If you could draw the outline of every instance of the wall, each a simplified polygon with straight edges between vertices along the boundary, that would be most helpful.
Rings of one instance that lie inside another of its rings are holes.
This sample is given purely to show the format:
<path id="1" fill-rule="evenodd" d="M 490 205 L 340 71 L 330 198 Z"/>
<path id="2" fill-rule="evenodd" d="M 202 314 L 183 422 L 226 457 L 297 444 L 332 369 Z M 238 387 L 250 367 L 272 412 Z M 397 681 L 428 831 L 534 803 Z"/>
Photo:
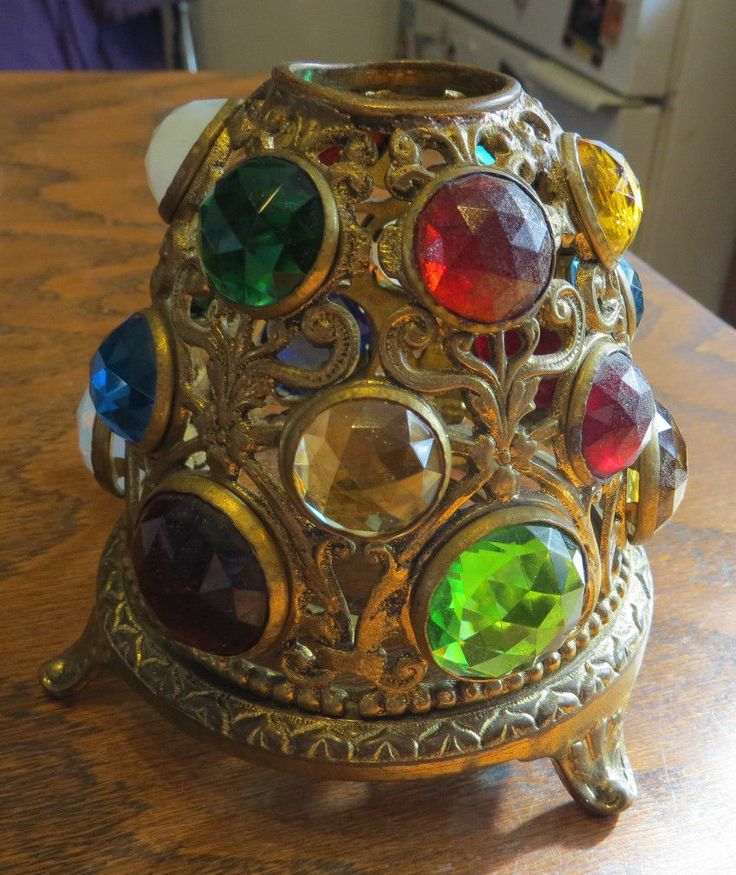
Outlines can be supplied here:
<path id="1" fill-rule="evenodd" d="M 712 310 L 718 311 L 726 285 L 736 238 L 736 90 L 736 3 L 732 0 L 692 0 L 687 5 L 674 55 L 676 74 L 674 91 L 666 107 L 662 124 L 661 140 L 668 145 L 656 157 L 654 164 L 655 181 L 651 189 L 658 200 L 649 207 L 667 222 L 667 234 L 651 234 L 645 229 L 640 242 L 641 253 L 650 263 Z"/>
<path id="2" fill-rule="evenodd" d="M 399 0 L 268 0 L 264 3 L 253 0 L 199 0 L 191 5 L 193 27 L 201 69 L 224 69 L 245 73 L 266 73 L 277 63 L 285 61 L 314 60 L 341 62 L 384 59 L 394 56 L 398 29 Z"/>

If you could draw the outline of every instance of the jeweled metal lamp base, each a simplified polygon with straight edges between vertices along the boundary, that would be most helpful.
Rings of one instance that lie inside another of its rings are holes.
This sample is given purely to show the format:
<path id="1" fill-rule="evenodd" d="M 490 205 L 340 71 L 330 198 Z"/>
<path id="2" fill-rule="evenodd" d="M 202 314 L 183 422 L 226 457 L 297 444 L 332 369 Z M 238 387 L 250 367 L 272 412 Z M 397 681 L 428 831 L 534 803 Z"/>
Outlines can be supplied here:
<path id="1" fill-rule="evenodd" d="M 623 738 L 623 719 L 629 695 L 639 670 L 652 618 L 653 591 L 649 563 L 642 548 L 628 547 L 612 595 L 597 608 L 604 621 L 597 635 L 580 647 L 568 663 L 529 686 L 479 702 L 469 695 L 466 702 L 446 701 L 403 716 L 368 719 L 345 708 L 340 717 L 315 714 L 294 706 L 295 690 L 285 690 L 279 674 L 254 668 L 246 690 L 238 691 L 220 676 L 214 663 L 209 673 L 193 669 L 177 648 L 144 622 L 132 580 L 122 524 L 111 537 L 100 562 L 97 607 L 83 636 L 71 649 L 43 666 L 41 678 L 44 688 L 53 696 L 66 697 L 81 688 L 97 668 L 110 660 L 121 663 L 128 674 L 168 707 L 171 716 L 191 721 L 229 743 L 230 752 L 264 765 L 308 772 L 320 777 L 360 780 L 387 780 L 428 777 L 515 760 L 551 758 L 565 787 L 579 803 L 594 814 L 610 815 L 630 806 L 638 792 Z"/>
<path id="2" fill-rule="evenodd" d="M 171 713 L 229 743 L 235 754 L 324 776 L 363 780 L 431 776 L 516 759 L 551 758 L 570 793 L 592 813 L 613 814 L 628 806 L 637 791 L 622 739 L 623 715 L 651 623 L 652 578 L 641 546 L 676 511 L 687 480 L 686 445 L 670 413 L 658 404 L 630 349 L 644 308 L 640 279 L 624 258 L 642 216 L 641 192 L 630 165 L 610 147 L 564 131 L 533 97 L 505 75 L 447 63 L 393 62 L 354 66 L 284 65 L 249 98 L 188 104 L 162 122 L 149 149 L 149 181 L 168 228 L 151 281 L 151 306 L 114 329 L 93 357 L 88 393 L 81 408 L 82 451 L 100 483 L 125 501 L 125 512 L 101 559 L 97 607 L 80 643 L 42 669 L 42 685 L 54 696 L 72 692 L 104 661 L 111 659 Z"/>

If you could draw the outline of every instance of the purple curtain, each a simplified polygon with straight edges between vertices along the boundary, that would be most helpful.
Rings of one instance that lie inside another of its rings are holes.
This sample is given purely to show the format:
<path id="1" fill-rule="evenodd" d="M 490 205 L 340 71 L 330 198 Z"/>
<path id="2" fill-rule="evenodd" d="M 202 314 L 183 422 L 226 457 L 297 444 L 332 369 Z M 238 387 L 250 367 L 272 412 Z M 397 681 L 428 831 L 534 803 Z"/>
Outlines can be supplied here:
<path id="1" fill-rule="evenodd" d="M 0 70 L 127 70 L 162 69 L 165 65 L 159 7 L 172 5 L 172 0 L 2 0 L 0 12 Z"/>

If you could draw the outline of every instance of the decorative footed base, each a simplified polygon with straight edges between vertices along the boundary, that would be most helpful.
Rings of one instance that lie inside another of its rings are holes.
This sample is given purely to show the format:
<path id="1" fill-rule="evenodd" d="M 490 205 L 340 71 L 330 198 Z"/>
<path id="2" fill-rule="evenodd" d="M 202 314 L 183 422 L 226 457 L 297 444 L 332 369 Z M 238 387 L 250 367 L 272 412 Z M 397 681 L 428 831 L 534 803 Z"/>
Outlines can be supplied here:
<path id="1" fill-rule="evenodd" d="M 114 531 L 100 563 L 98 607 L 80 640 L 71 649 L 42 667 L 41 682 L 48 693 L 59 698 L 78 690 L 110 654 L 120 660 L 127 675 L 145 688 L 170 716 L 187 727 L 207 730 L 235 754 L 270 766 L 293 769 L 326 778 L 389 780 L 432 776 L 519 759 L 551 758 L 566 789 L 586 810 L 598 815 L 613 815 L 625 809 L 636 797 L 636 783 L 621 735 L 624 711 L 642 659 L 651 620 L 652 590 L 650 568 L 642 548 L 626 549 L 620 579 L 621 600 L 609 598 L 610 617 L 594 638 L 579 647 L 576 656 L 522 689 L 397 717 L 369 718 L 347 711 L 341 716 L 308 713 L 298 702 L 278 700 L 276 681 L 261 669 L 257 675 L 261 690 L 256 696 L 252 685 L 240 690 L 217 674 L 217 667 L 196 650 L 189 653 L 201 664 L 194 667 L 171 642 L 146 625 L 139 614 L 122 525 Z"/>
<path id="2" fill-rule="evenodd" d="M 110 649 L 106 636 L 99 625 L 96 608 L 92 613 L 81 636 L 74 644 L 61 654 L 43 664 L 39 672 L 39 679 L 42 686 L 47 693 L 55 698 L 67 698 L 82 689 L 108 659 L 110 655 Z"/>
<path id="3" fill-rule="evenodd" d="M 629 760 L 623 737 L 623 712 L 619 711 L 614 714 L 605 717 L 588 731 L 585 736 L 569 745 L 563 754 L 553 760 L 558 774 L 573 798 L 591 813 L 605 816 L 619 813 L 631 805 L 636 798 L 638 792 L 634 773 Z"/>

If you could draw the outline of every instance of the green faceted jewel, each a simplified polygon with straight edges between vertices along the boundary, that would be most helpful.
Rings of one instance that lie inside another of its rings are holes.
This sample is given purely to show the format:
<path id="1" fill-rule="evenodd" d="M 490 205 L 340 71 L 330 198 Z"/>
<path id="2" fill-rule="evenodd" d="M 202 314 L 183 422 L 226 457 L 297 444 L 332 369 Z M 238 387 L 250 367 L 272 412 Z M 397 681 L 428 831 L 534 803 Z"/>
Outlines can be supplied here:
<path id="1" fill-rule="evenodd" d="M 491 531 L 455 558 L 430 598 L 427 628 L 429 646 L 438 665 L 451 674 L 464 677 L 491 679 L 531 667 L 540 657 L 556 649 L 578 622 L 582 612 L 585 586 L 584 560 L 581 549 L 570 535 L 553 526 L 531 523 L 501 527 Z"/>
<path id="2" fill-rule="evenodd" d="M 307 172 L 295 163 L 281 157 L 263 156 L 247 160 L 218 180 L 212 193 L 199 209 L 201 259 L 209 282 L 220 295 L 235 303 L 250 307 L 267 307 L 286 297 L 297 288 L 314 265 L 322 244 L 324 228 L 324 208 L 317 187 Z"/>

